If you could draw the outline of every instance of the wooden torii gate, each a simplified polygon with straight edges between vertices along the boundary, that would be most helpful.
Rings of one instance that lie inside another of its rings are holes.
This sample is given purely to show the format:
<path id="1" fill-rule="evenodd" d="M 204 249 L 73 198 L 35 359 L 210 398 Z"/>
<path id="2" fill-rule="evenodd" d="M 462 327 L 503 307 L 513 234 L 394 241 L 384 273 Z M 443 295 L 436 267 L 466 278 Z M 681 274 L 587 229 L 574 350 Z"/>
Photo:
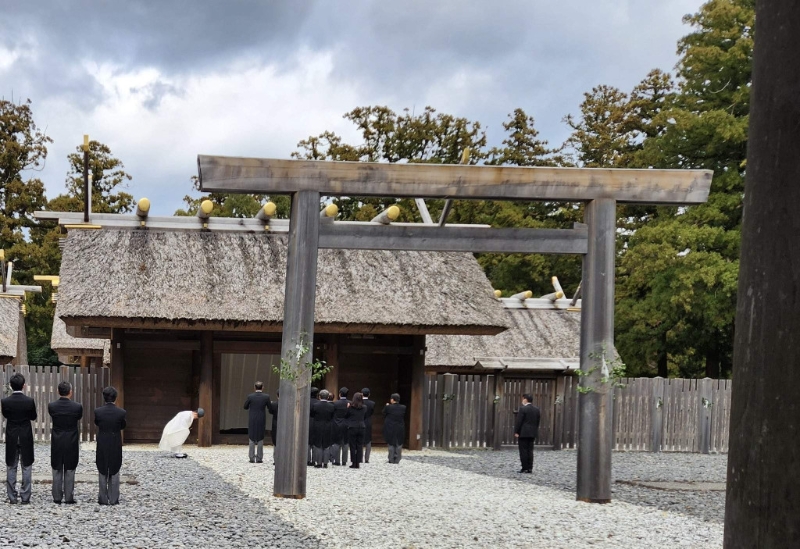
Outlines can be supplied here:
<path id="1" fill-rule="evenodd" d="M 565 253 L 583 253 L 583 298 L 580 345 L 581 385 L 592 389 L 580 395 L 577 500 L 602 503 L 611 501 L 612 393 L 603 372 L 605 353 L 613 348 L 617 203 L 689 205 L 703 203 L 708 197 L 713 172 L 705 170 L 638 170 L 371 163 L 262 159 L 199 155 L 197 164 L 200 187 L 203 192 L 274 194 L 292 195 L 287 264 L 281 359 L 297 369 L 297 378 L 280 380 L 281 410 L 278 419 L 274 496 L 304 498 L 306 491 L 306 451 L 309 423 L 310 356 L 294 351 L 299 342 L 313 340 L 318 247 L 437 251 Z M 363 223 L 320 223 L 320 196 L 369 196 L 427 198 L 585 202 L 585 227 L 563 230 L 456 227 L 422 224 L 398 226 Z"/>

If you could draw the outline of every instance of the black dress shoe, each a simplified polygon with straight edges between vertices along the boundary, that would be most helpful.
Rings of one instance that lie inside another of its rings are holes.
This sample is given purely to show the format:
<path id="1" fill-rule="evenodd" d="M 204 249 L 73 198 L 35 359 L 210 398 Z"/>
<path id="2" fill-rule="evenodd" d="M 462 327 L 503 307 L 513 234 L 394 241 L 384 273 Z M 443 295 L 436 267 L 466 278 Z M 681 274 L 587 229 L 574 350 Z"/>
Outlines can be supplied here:
<path id="1" fill-rule="evenodd" d="M 322 466 L 322 467 L 326 469 L 327 467 L 328 469 L 328 465 L 327 463 Z"/>
<path id="2" fill-rule="evenodd" d="M 256 460 L 256 463 L 263 463 L 263 460 Z"/>
<path id="3" fill-rule="evenodd" d="M 61 505 L 62 503 L 62 502 L 58 500 L 54 500 L 54 503 L 58 505 Z"/>
<path id="4" fill-rule="evenodd" d="M 249 459 L 250 464 L 251 463 L 255 463 L 255 460 L 253 459 Z"/>
<path id="5" fill-rule="evenodd" d="M 72 505 L 77 504 L 77 502 L 73 500 L 69 501 L 65 501 L 64 503 L 68 505 Z"/>
<path id="6" fill-rule="evenodd" d="M 314 464 L 314 468 L 322 468 L 322 465 L 320 464 Z"/>
<path id="7" fill-rule="evenodd" d="M 28 500 L 21 501 L 21 504 L 24 505 L 29 505 L 30 503 L 30 501 L 29 500 Z"/>
<path id="8" fill-rule="evenodd" d="M 519 471 L 520 475 L 522 473 L 526 473 L 527 471 L 527 470 L 523 468 L 524 469 L 520 469 Z"/>
<path id="9" fill-rule="evenodd" d="M 9 502 L 7 503 L 14 505 L 12 504 L 16 504 L 19 502 L 16 500 L 9 500 Z"/>
<path id="10" fill-rule="evenodd" d="M 353 468 L 358 469 L 359 467 L 359 465 L 357 464 L 353 464 L 349 466 L 349 468 Z"/>

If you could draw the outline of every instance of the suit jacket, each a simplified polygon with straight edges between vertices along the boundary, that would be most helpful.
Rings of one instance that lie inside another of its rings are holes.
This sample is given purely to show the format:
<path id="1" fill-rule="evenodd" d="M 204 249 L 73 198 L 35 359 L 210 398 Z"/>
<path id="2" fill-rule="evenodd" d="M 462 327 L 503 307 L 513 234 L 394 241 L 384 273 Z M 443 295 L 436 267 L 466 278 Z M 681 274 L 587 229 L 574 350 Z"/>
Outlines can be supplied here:
<path id="1" fill-rule="evenodd" d="M 321 448 L 327 448 L 331 446 L 333 438 L 333 429 L 334 403 L 326 401 L 318 401 L 312 409 L 312 413 L 314 420 L 312 428 L 312 445 Z"/>
<path id="2" fill-rule="evenodd" d="M 126 426 L 126 411 L 112 403 L 108 403 L 95 409 L 94 413 L 95 417 L 94 421 L 98 428 L 96 448 L 96 465 L 99 473 L 107 476 L 117 474 L 121 468 L 122 460 L 122 445 L 121 432 Z"/>
<path id="3" fill-rule="evenodd" d="M 269 394 L 261 392 L 254 392 L 248 396 L 243 408 L 249 410 L 248 421 L 248 438 L 254 442 L 258 442 L 263 440 L 265 436 L 266 426 L 266 409 L 270 407 L 271 400 Z"/>
<path id="4" fill-rule="evenodd" d="M 372 417 L 374 413 L 375 406 L 375 402 L 369 399 L 364 399 L 363 403 L 365 408 L 366 408 L 364 420 L 365 428 L 364 444 L 371 443 L 372 441 Z"/>
<path id="5" fill-rule="evenodd" d="M 383 434 L 385 442 L 391 446 L 402 446 L 404 442 L 404 418 L 406 410 L 406 406 L 401 404 L 396 403 L 394 404 L 388 404 L 383 411 L 384 419 Z"/>
<path id="6" fill-rule="evenodd" d="M 320 402 L 318 398 L 312 397 L 310 400 L 310 407 L 309 430 L 309 444 L 313 447 L 313 440 L 312 442 L 314 426 L 315 418 L 314 409 Z"/>
<path id="7" fill-rule="evenodd" d="M 274 437 L 277 430 L 277 424 L 279 405 L 279 400 L 274 401 L 270 401 L 267 406 L 268 410 L 272 416 L 271 425 L 271 431 Z"/>
<path id="8" fill-rule="evenodd" d="M 531 438 L 536 439 L 538 436 L 538 431 L 540 420 L 540 410 L 531 404 L 527 404 L 519 407 L 517 414 L 514 432 L 521 438 Z"/>
<path id="9" fill-rule="evenodd" d="M 75 470 L 79 461 L 79 436 L 78 423 L 83 415 L 83 406 L 65 397 L 62 397 L 48 405 L 48 412 L 52 419 L 51 446 L 51 468 L 58 469 Z"/>
<path id="10" fill-rule="evenodd" d="M 346 422 L 348 429 L 365 429 L 364 421 L 366 409 L 362 404 L 362 408 L 355 408 L 351 405 L 347 410 L 346 415 Z"/>
<path id="11" fill-rule="evenodd" d="M 338 400 L 334 401 L 334 438 L 333 443 L 342 445 L 347 443 L 347 423 L 346 418 L 349 401 L 348 399 L 340 397 Z"/>
<path id="12" fill-rule="evenodd" d="M 34 443 L 31 422 L 37 419 L 35 401 L 22 393 L 14 393 L 0 402 L 2 414 L 6 419 L 6 465 L 12 467 L 17 458 L 18 446 L 20 451 L 20 460 L 25 468 L 34 462 Z"/>

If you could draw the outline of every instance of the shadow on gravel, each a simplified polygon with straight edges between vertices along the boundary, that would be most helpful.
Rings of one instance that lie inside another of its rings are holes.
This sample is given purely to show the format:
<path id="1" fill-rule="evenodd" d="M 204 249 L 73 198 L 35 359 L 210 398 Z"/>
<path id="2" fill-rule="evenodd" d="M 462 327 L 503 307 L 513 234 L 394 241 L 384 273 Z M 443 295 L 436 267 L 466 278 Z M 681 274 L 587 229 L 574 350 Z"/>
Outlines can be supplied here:
<path id="1" fill-rule="evenodd" d="M 158 452 L 124 450 L 122 475 L 134 475 L 139 484 L 121 486 L 120 504 L 116 506 L 101 506 L 97 504 L 97 483 L 81 483 L 76 485 L 76 505 L 55 505 L 52 500 L 50 485 L 35 484 L 30 506 L 0 504 L 0 515 L 5 518 L 0 525 L 0 544 L 43 546 L 71 543 L 75 546 L 112 547 L 260 547 L 316 548 L 324 546 L 320 540 L 297 529 L 264 506 L 261 502 L 228 483 L 218 474 L 191 459 L 175 459 Z M 49 470 L 49 448 L 37 445 L 34 472 L 42 475 Z M 82 451 L 78 473 L 96 477 L 93 452 Z"/>
<path id="2" fill-rule="evenodd" d="M 553 451 L 548 449 L 535 451 L 533 474 L 519 474 L 519 455 L 516 449 L 505 449 L 500 451 L 480 450 L 457 450 L 427 454 L 423 452 L 407 454 L 404 459 L 421 463 L 431 464 L 512 481 L 551 488 L 562 491 L 574 497 L 576 490 L 577 468 L 577 452 L 573 450 Z M 689 454 L 615 452 L 613 456 L 613 475 L 615 480 L 641 480 L 687 482 L 691 481 L 724 482 L 725 478 L 726 457 Z M 689 515 L 708 521 L 724 522 L 725 491 L 660 490 L 615 481 L 612 485 L 612 500 Z"/>

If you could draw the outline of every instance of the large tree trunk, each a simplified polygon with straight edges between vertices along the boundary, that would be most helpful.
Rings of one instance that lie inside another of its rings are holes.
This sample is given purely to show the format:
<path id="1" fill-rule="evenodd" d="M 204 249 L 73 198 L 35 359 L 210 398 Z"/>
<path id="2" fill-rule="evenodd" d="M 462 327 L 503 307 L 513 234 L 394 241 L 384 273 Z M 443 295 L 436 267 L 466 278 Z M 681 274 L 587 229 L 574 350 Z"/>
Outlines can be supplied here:
<path id="1" fill-rule="evenodd" d="M 795 0 L 762 0 L 757 3 L 754 69 L 749 136 L 740 275 L 739 281 L 734 354 L 733 386 L 724 545 L 728 547 L 800 548 L 800 363 L 800 218 L 796 209 L 800 203 L 800 3 Z"/>

